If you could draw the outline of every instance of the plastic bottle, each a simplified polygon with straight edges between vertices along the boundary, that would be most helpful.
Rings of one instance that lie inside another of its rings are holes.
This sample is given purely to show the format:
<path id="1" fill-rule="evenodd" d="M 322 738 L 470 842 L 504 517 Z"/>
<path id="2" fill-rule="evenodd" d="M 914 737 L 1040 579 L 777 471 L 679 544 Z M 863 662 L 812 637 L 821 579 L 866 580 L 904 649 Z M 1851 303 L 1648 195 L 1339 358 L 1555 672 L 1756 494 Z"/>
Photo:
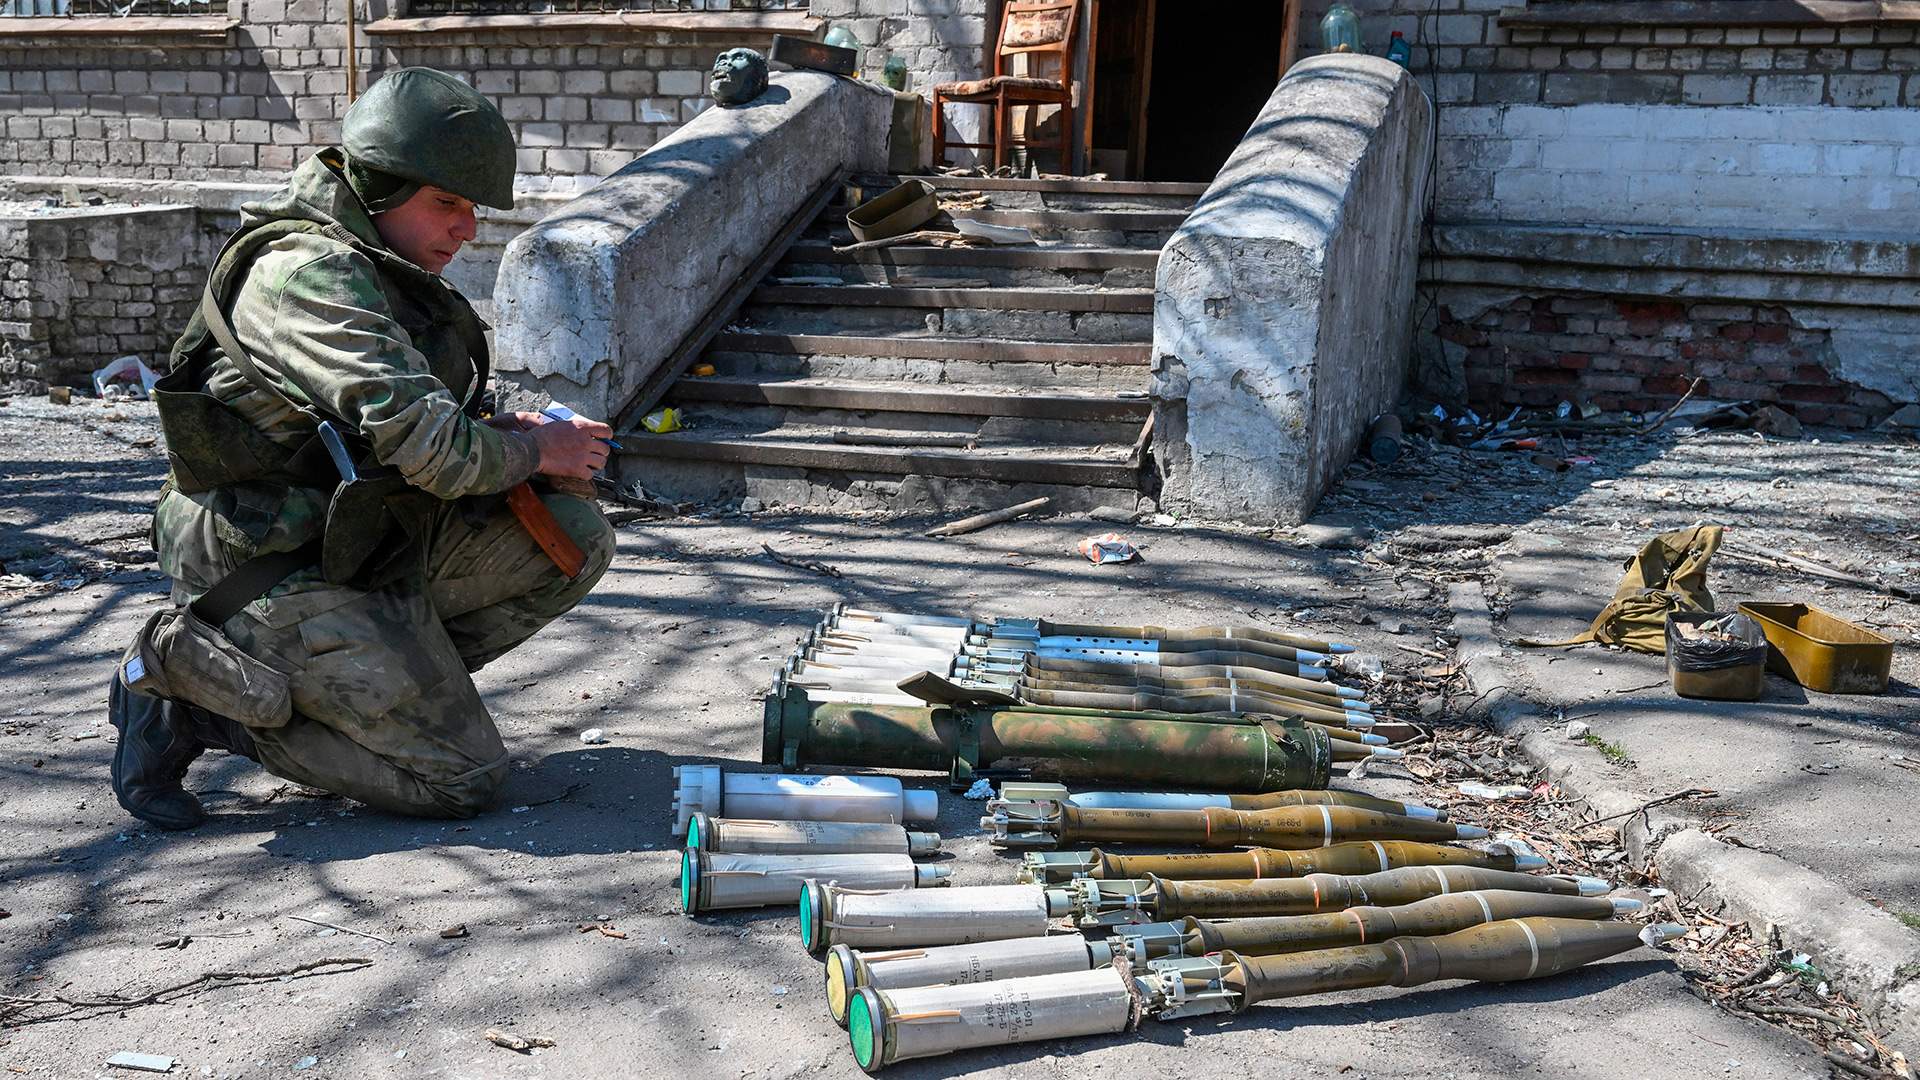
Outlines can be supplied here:
<path id="1" fill-rule="evenodd" d="M 1405 67 L 1410 67 L 1411 52 L 1410 47 L 1401 31 L 1393 31 L 1386 54 L 1387 58 Z M 1398 450 L 1397 445 L 1394 452 L 1397 457 Z M 1395 427 L 1397 428 L 1397 418 L 1395 418 Z"/>
<path id="2" fill-rule="evenodd" d="M 1329 53 L 1359 52 L 1362 45 L 1358 13 L 1344 0 L 1336 0 L 1321 21 L 1323 51 Z"/>

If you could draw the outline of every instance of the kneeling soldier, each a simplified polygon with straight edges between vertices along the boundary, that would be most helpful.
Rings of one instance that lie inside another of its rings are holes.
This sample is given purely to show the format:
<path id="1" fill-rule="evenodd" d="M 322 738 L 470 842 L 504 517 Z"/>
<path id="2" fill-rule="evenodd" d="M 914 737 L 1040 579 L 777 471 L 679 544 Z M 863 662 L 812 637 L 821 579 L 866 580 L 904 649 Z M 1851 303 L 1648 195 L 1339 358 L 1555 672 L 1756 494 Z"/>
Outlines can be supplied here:
<path id="1" fill-rule="evenodd" d="M 110 715 L 120 734 L 111 780 L 122 807 L 160 828 L 191 828 L 205 816 L 182 782 L 189 765 L 208 747 L 245 755 L 277 775 L 394 812 L 433 817 L 469 817 L 487 807 L 507 774 L 508 752 L 469 675 L 577 604 L 607 568 L 613 533 L 591 498 L 590 475 L 607 461 L 606 425 L 522 413 L 482 421 L 480 403 L 489 369 L 483 322 L 439 273 L 475 233 L 475 204 L 510 209 L 516 156 L 508 126 L 490 101 L 449 75 L 419 67 L 388 73 L 346 112 L 342 143 L 307 160 L 278 194 L 243 209 L 243 223 L 214 264 L 199 311 L 178 342 L 156 396 L 171 468 L 156 510 L 155 543 L 179 606 L 155 615 L 124 659 L 111 687 Z M 568 575 L 506 507 L 506 494 L 533 479 L 541 495 L 521 491 L 515 506 L 565 533 L 546 544 L 576 547 Z"/>

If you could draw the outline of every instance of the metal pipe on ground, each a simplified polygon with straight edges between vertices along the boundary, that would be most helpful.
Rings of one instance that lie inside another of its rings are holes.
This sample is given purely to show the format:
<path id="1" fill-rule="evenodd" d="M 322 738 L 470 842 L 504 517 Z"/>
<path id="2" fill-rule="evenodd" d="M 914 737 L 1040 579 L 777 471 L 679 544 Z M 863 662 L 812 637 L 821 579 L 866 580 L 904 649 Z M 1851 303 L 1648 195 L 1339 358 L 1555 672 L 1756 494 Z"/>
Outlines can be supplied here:
<path id="1" fill-rule="evenodd" d="M 1152 855 L 1115 854 L 1097 848 L 1086 851 L 1033 851 L 1025 854 L 1019 880 L 1055 884 L 1081 877 L 1109 880 L 1137 880 L 1151 876 L 1171 880 L 1296 878 L 1314 874 L 1365 874 L 1412 866 L 1471 866 L 1521 872 L 1546 868 L 1547 860 L 1535 855 L 1408 841 L 1366 841 L 1338 843 L 1322 848 L 1294 851 L 1262 847 L 1229 852 Z"/>
<path id="2" fill-rule="evenodd" d="M 1217 807 L 1189 810 L 1096 809 L 1051 802 L 1015 802 L 997 799 L 988 802 L 980 825 L 993 831 L 992 844 L 1009 847 L 1049 847 L 1080 841 L 1126 842 L 1209 848 L 1256 846 L 1296 849 L 1324 847 L 1345 840 L 1412 840 L 1428 842 L 1485 839 L 1490 833 L 1479 827 L 1427 820 L 1348 806 L 1282 806 L 1264 810 L 1241 810 Z"/>

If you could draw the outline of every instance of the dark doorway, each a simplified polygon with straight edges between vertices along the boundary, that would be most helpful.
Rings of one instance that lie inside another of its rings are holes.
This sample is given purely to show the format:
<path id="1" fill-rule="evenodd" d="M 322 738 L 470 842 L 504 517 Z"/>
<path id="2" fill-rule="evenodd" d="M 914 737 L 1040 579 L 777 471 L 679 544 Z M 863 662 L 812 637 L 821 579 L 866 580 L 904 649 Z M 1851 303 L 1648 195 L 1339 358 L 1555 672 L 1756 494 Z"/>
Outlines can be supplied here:
<path id="1" fill-rule="evenodd" d="M 1280 77 L 1283 30 L 1293 4 L 1277 2 L 1246 3 L 1242 0 L 1186 0 L 1162 5 L 1153 19 L 1143 179 L 1154 181 L 1211 181 L 1253 122 Z"/>

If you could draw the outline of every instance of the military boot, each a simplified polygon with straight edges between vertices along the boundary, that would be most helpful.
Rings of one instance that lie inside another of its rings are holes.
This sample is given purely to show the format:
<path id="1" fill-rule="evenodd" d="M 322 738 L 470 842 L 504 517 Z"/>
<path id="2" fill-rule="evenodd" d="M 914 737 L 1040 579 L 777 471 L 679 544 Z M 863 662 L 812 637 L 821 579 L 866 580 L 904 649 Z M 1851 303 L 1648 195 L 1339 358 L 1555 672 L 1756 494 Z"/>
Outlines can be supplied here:
<path id="1" fill-rule="evenodd" d="M 174 830 L 191 828 L 203 822 L 205 815 L 197 798 L 184 789 L 181 782 L 192 762 L 207 748 L 195 735 L 191 718 L 185 706 L 128 690 L 116 669 L 110 692 L 109 719 L 120 735 L 111 768 L 113 790 L 120 805 L 135 816 L 159 828 Z"/>

